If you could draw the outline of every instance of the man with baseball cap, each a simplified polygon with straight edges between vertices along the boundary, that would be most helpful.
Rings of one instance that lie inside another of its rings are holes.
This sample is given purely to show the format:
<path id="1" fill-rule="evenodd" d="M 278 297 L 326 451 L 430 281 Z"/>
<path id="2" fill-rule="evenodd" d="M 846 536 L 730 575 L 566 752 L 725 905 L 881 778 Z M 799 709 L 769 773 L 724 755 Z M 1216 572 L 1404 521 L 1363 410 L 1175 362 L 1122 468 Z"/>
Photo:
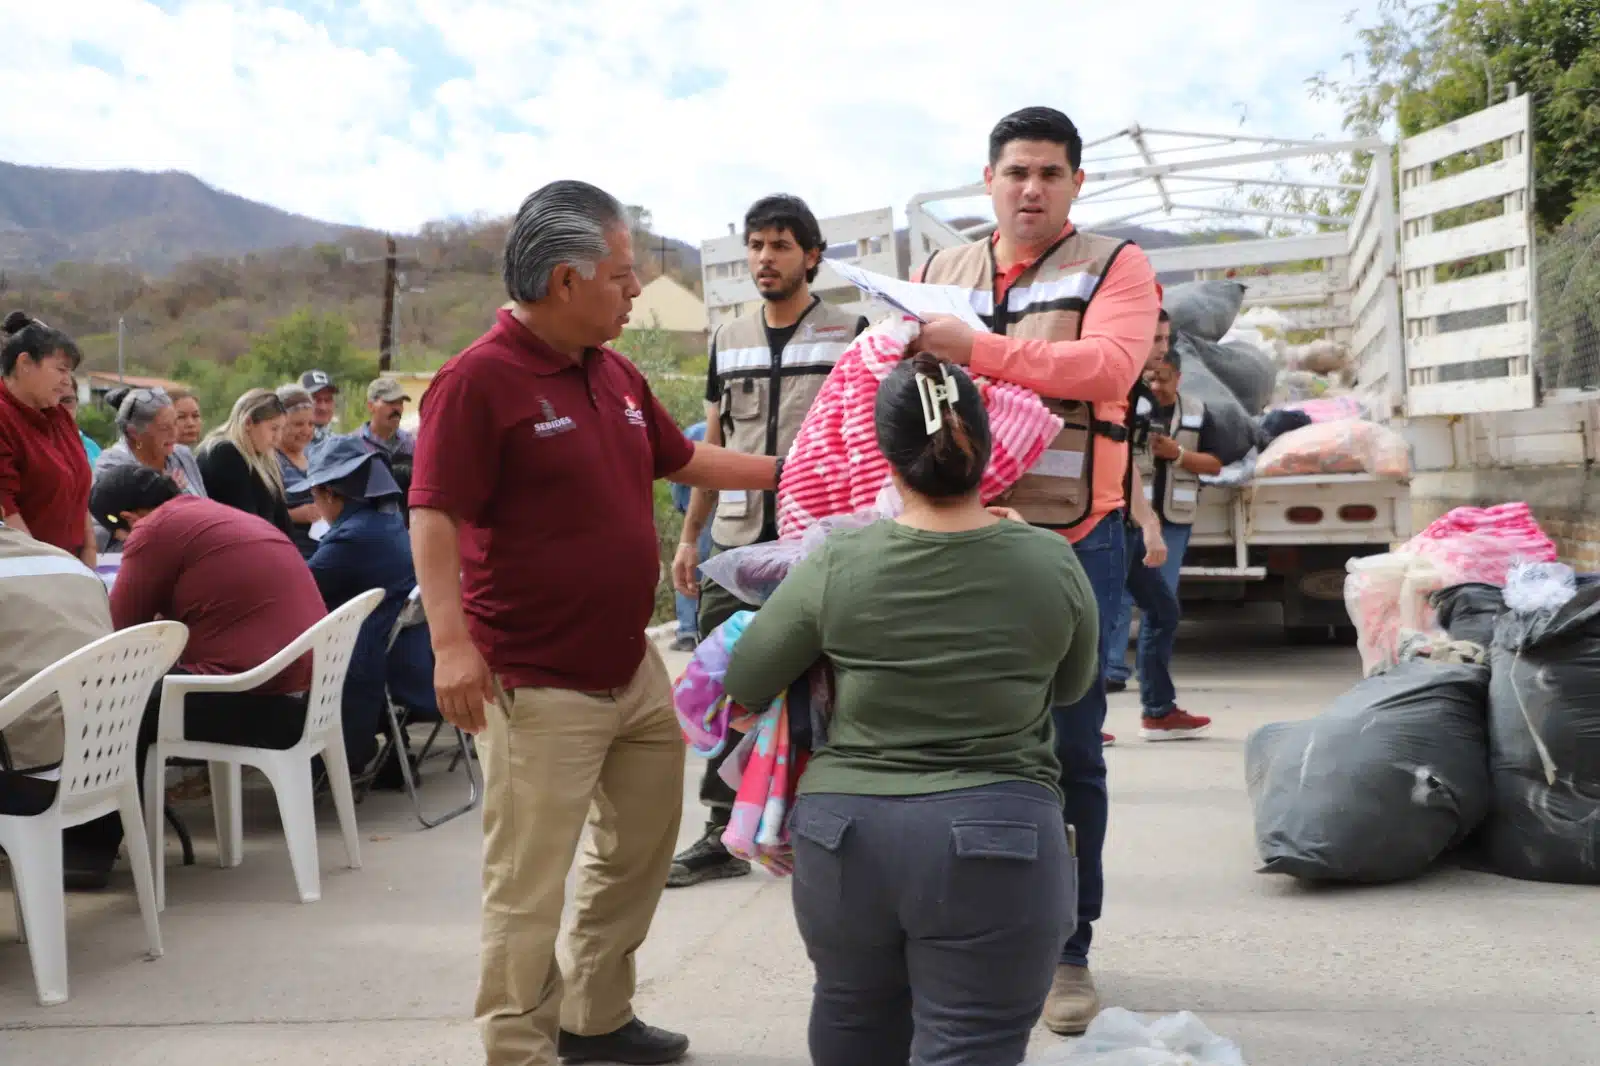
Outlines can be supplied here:
<path id="1" fill-rule="evenodd" d="M 415 435 L 400 427 L 405 405 L 411 398 L 398 380 L 388 377 L 380 377 L 372 382 L 367 390 L 368 421 L 364 423 L 355 435 L 369 450 L 379 454 L 386 460 L 403 493 L 409 490 L 415 447 Z"/>
<path id="2" fill-rule="evenodd" d="M 312 369 L 301 375 L 299 383 L 312 397 L 314 406 L 313 413 L 314 433 L 307 451 L 317 449 L 333 435 L 332 424 L 334 420 L 339 388 L 329 373 L 319 369 Z"/>

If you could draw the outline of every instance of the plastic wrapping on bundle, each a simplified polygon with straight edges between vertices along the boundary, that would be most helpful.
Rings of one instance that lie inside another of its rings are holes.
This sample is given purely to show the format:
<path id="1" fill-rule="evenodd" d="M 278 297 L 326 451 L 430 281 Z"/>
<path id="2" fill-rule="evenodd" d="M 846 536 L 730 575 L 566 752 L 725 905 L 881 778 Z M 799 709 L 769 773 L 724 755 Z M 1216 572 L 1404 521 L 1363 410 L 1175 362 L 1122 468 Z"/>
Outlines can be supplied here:
<path id="1" fill-rule="evenodd" d="M 714 555 L 700 566 L 704 575 L 745 603 L 758 606 L 767 600 L 795 565 L 808 556 L 828 536 L 837 531 L 862 528 L 892 516 L 897 509 L 889 505 L 898 503 L 897 497 L 880 498 L 885 510 L 877 508 L 853 514 L 826 517 L 798 536 L 731 549 Z"/>
<path id="2" fill-rule="evenodd" d="M 1387 427 L 1359 419 L 1345 419 L 1340 421 L 1317 423 L 1289 432 L 1277 438 L 1262 451 L 1256 470 L 1256 478 L 1348 473 L 1364 473 L 1387 477 L 1407 477 L 1410 473 L 1409 447 L 1401 435 Z"/>

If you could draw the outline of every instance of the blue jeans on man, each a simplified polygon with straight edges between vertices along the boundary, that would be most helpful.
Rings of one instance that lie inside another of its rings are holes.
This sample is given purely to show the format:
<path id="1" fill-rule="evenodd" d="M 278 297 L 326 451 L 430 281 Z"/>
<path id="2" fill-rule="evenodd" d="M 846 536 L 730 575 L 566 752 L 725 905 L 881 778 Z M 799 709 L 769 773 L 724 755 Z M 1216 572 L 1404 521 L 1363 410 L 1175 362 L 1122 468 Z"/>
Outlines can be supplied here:
<path id="1" fill-rule="evenodd" d="M 1177 593 L 1181 566 L 1191 527 L 1162 522 L 1162 535 L 1168 551 L 1167 559 L 1160 568 L 1145 566 L 1142 530 L 1133 527 L 1127 530 L 1129 571 L 1123 603 L 1130 600 L 1141 610 L 1142 620 L 1135 661 L 1139 681 L 1142 718 L 1157 719 L 1168 716 L 1176 707 L 1176 692 L 1171 673 L 1171 663 L 1181 610 Z M 1121 630 L 1122 650 L 1127 648 L 1127 624 Z M 1128 618 L 1131 625 L 1131 610 L 1125 610 L 1118 619 Z"/>
<path id="2" fill-rule="evenodd" d="M 1055 706 L 1052 710 L 1061 775 L 1065 822 L 1075 828 L 1079 887 L 1077 925 L 1062 949 L 1060 961 L 1065 965 L 1086 967 L 1093 932 L 1092 923 L 1100 918 L 1104 887 L 1102 857 L 1108 817 L 1108 800 L 1102 735 L 1107 709 L 1103 667 L 1087 694 L 1074 704 Z M 1093 530 L 1073 546 L 1098 603 L 1101 662 L 1127 580 L 1127 542 L 1122 511 L 1103 516 Z"/>
<path id="3" fill-rule="evenodd" d="M 1108 681 L 1126 684 L 1134 675 L 1126 659 L 1135 599 L 1132 589 L 1134 570 L 1151 571 L 1143 565 L 1143 541 L 1141 531 L 1134 527 L 1129 532 L 1130 583 L 1122 594 L 1114 625 L 1107 642 L 1105 672 Z M 1168 553 L 1166 561 L 1153 571 L 1169 591 L 1172 607 L 1176 606 L 1181 569 L 1193 526 L 1174 524 L 1162 521 L 1162 534 Z M 1157 641 L 1147 616 L 1142 625 L 1135 661 L 1140 677 L 1144 677 L 1142 664 L 1156 651 Z M 1142 572 L 1139 576 L 1149 599 L 1157 592 L 1149 582 L 1142 582 Z M 1169 638 L 1165 663 L 1170 666 L 1171 649 Z M 1169 692 L 1165 703 L 1170 705 L 1173 697 Z M 1147 712 L 1152 702 L 1145 701 Z"/>

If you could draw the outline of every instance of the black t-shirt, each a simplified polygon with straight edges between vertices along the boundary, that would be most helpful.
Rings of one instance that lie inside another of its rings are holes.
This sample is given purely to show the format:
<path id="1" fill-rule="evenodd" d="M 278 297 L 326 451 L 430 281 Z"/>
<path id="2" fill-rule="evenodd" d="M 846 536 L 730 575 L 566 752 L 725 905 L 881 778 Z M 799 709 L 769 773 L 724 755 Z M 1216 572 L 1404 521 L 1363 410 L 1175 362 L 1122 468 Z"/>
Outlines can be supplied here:
<path id="1" fill-rule="evenodd" d="M 1194 451 L 1206 454 L 1215 454 L 1217 450 L 1214 424 L 1208 413 L 1204 413 L 1198 433 L 1198 444 Z M 1155 465 L 1154 483 L 1151 487 L 1152 497 L 1156 502 L 1165 499 L 1166 480 L 1170 463 L 1158 461 Z M 1151 418 L 1151 427 L 1165 432 L 1173 426 L 1175 404 L 1156 408 Z"/>
<path id="2" fill-rule="evenodd" d="M 764 326 L 773 365 L 778 365 L 784 349 L 793 338 L 805 316 L 796 322 L 785 327 Z M 706 402 L 710 404 L 719 404 L 722 394 L 722 384 L 718 375 L 715 342 L 714 340 L 709 359 L 706 392 Z M 869 320 L 863 316 L 858 319 L 854 335 L 858 336 L 869 326 Z"/>

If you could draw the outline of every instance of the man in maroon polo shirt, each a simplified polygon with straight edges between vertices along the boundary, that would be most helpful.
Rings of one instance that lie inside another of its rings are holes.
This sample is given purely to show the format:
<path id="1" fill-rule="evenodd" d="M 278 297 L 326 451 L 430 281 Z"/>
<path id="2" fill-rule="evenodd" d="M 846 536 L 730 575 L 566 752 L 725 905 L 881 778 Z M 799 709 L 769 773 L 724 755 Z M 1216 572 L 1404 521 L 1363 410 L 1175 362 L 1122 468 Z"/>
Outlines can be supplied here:
<path id="1" fill-rule="evenodd" d="M 621 332 L 639 286 L 626 214 L 616 199 L 586 183 L 559 180 L 536 191 L 522 205 L 507 238 L 503 272 L 511 302 L 488 332 L 439 371 L 423 398 L 410 501 L 412 545 L 434 647 L 439 705 L 446 718 L 477 735 L 486 782 L 482 970 L 476 1008 L 489 1066 L 550 1066 L 562 1062 L 668 1063 L 686 1054 L 688 1038 L 645 1025 L 633 1015 L 634 954 L 646 936 L 670 866 L 680 821 L 685 753 L 663 661 L 644 635 L 661 572 L 651 484 L 660 477 L 711 490 L 775 488 L 778 464 L 773 458 L 738 454 L 686 440 L 632 363 L 604 346 Z M 591 826 L 565 959 L 555 959 L 565 880 L 587 820 Z"/>

